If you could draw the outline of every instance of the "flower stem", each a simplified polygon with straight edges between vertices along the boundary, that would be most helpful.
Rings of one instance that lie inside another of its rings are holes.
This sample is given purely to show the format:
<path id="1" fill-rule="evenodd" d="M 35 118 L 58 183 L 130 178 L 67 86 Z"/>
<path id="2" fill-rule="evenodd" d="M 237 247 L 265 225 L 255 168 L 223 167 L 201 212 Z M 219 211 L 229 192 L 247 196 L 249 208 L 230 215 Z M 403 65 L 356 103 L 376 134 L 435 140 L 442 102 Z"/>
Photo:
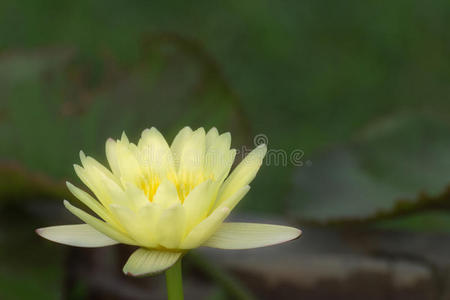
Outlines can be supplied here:
<path id="1" fill-rule="evenodd" d="M 182 276 L 182 272 L 181 257 L 174 265 L 165 272 L 166 280 L 166 284 L 167 290 L 168 300 L 183 300 L 184 296 L 183 295 Z"/>

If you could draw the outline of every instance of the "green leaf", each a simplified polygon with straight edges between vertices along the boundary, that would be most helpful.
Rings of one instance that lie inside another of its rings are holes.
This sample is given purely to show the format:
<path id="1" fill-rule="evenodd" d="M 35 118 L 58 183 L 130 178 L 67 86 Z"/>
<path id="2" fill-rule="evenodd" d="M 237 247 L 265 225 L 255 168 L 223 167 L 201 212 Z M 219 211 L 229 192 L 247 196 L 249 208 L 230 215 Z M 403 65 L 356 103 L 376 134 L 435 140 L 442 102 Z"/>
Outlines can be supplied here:
<path id="1" fill-rule="evenodd" d="M 408 114 L 393 117 L 376 123 L 370 126 L 351 143 L 337 147 L 312 158 L 312 166 L 300 168 L 295 175 L 295 186 L 290 201 L 290 212 L 299 220 L 323 223 L 339 223 L 393 217 L 400 214 L 415 212 L 419 209 L 428 209 L 448 206 L 449 197 L 447 187 L 450 182 L 450 126 L 447 120 L 440 119 L 439 116 L 424 114 Z"/>

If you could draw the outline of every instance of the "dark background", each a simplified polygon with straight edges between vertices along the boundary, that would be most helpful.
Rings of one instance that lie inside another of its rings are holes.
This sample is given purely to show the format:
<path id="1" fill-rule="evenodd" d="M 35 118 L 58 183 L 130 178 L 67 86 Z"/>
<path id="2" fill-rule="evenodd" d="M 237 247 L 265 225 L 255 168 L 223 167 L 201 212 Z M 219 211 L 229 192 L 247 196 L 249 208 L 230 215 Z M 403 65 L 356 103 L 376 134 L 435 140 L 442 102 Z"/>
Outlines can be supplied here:
<path id="1" fill-rule="evenodd" d="M 34 228 L 77 221 L 63 209 L 62 199 L 71 199 L 62 182 L 67 179 L 78 183 L 71 165 L 78 162 L 79 149 L 105 163 L 104 143 L 108 137 L 118 138 L 124 129 L 133 142 L 144 128 L 155 126 L 171 140 L 182 126 L 211 128 L 232 132 L 234 148 L 253 148 L 255 135 L 267 137 L 269 149 L 286 156 L 286 161 L 266 163 L 252 185 L 252 190 L 232 214 L 237 219 L 255 219 L 295 225 L 305 230 L 303 238 L 285 245 L 242 252 L 200 251 L 186 258 L 185 278 L 186 298 L 223 299 L 234 298 L 281 299 L 450 299 L 450 186 L 450 2 L 442 0 L 425 1 L 226 1 L 164 2 L 146 1 L 0 1 L 0 299 L 163 299 L 163 276 L 137 280 L 123 277 L 121 268 L 131 250 L 123 246 L 97 250 L 75 249 L 54 244 L 36 237 Z"/>

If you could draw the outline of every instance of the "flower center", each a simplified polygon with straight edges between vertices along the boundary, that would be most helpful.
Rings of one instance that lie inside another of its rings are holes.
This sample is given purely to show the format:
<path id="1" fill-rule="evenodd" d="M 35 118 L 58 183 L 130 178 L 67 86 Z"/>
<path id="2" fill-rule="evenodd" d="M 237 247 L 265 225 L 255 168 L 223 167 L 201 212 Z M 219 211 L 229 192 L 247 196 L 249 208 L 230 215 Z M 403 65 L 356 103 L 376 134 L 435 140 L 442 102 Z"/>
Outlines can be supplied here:
<path id="1" fill-rule="evenodd" d="M 174 185 L 177 191 L 178 197 L 182 204 L 184 201 L 189 194 L 195 187 L 207 179 L 202 175 L 190 176 L 181 176 L 177 178 L 177 176 L 168 176 L 168 178 Z M 159 187 L 161 180 L 158 176 L 151 176 L 150 178 L 146 178 L 140 182 L 139 186 L 144 192 L 150 202 L 153 202 L 153 199 Z"/>

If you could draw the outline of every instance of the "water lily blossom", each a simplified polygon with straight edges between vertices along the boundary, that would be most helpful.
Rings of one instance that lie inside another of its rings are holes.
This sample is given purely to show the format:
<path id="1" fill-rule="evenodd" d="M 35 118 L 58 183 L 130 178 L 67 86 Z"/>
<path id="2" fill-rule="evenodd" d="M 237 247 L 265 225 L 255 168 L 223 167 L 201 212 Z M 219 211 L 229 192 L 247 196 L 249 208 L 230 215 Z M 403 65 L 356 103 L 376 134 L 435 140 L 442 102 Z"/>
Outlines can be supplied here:
<path id="1" fill-rule="evenodd" d="M 261 165 L 267 150 L 265 145 L 260 145 L 250 152 L 230 174 L 236 151 L 230 148 L 231 138 L 229 133 L 219 134 L 215 127 L 206 132 L 202 127 L 194 131 L 185 126 L 177 135 L 170 146 L 158 130 L 154 128 L 144 130 L 137 144 L 130 143 L 125 134 L 118 140 L 109 139 L 106 143 L 106 154 L 110 169 L 80 152 L 81 165 L 74 165 L 75 172 L 92 193 L 88 193 L 68 182 L 67 186 L 71 193 L 98 216 L 96 217 L 64 200 L 65 207 L 73 214 L 82 220 L 85 224 L 55 226 L 37 229 L 37 233 L 46 239 L 63 244 L 81 247 L 101 247 L 122 243 L 139 247 L 130 257 L 123 269 L 124 273 L 135 276 L 147 275 L 165 271 L 177 262 L 188 250 L 202 246 L 224 249 L 246 249 L 267 246 L 284 242 L 297 238 L 302 233 L 298 229 L 285 226 L 265 224 L 224 222 L 230 212 L 247 193 L 250 189 L 249 183 L 253 180 Z"/>

